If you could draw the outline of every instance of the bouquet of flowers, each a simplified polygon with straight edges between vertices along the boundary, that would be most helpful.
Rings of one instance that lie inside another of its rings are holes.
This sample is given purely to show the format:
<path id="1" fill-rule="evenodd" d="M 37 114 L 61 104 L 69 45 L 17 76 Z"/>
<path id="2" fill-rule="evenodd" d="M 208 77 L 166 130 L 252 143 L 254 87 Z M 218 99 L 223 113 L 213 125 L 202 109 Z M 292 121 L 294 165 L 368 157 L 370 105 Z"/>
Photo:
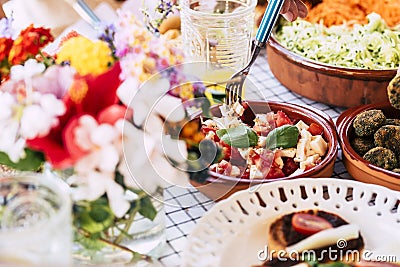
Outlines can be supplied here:
<path id="1" fill-rule="evenodd" d="M 129 252 L 134 259 L 148 259 L 148 256 L 137 253 L 124 244 L 124 240 L 131 238 L 130 231 L 135 216 L 139 215 L 152 221 L 158 214 L 150 196 L 167 181 L 171 183 L 178 177 L 186 177 L 185 173 L 173 167 L 171 163 L 178 164 L 187 160 L 186 143 L 170 137 L 163 129 L 164 122 L 175 123 L 185 119 L 186 113 L 181 99 L 192 97 L 195 91 L 192 87 L 182 87 L 171 92 L 170 88 L 185 79 L 177 65 L 184 59 L 179 49 L 170 45 L 161 37 L 155 37 L 127 11 L 120 11 L 118 21 L 105 29 L 99 40 L 91 40 L 72 32 L 63 39 L 55 55 L 48 55 L 42 49 L 54 40 L 49 29 L 30 26 L 18 34 L 13 33 L 10 20 L 2 20 L 0 37 L 1 82 L 0 93 L 0 164 L 22 171 L 43 171 L 46 167 L 61 175 L 70 186 L 73 203 L 73 221 L 75 229 L 75 237 L 86 250 L 94 253 L 109 245 Z"/>

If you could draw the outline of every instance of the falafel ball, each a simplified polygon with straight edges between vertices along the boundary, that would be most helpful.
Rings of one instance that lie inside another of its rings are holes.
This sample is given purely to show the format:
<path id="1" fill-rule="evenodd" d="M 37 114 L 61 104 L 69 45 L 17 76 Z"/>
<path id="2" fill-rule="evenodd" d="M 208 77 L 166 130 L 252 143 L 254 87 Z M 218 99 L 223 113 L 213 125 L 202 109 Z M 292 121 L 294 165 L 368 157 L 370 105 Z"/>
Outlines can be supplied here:
<path id="1" fill-rule="evenodd" d="M 356 151 L 358 155 L 362 156 L 371 149 L 375 147 L 374 141 L 375 140 L 371 138 L 355 137 L 351 142 L 351 147 Z"/>
<path id="2" fill-rule="evenodd" d="M 380 128 L 375 132 L 374 137 L 375 145 L 378 146 L 390 149 L 398 155 L 400 155 L 400 126 L 392 125 L 385 125 Z"/>
<path id="3" fill-rule="evenodd" d="M 368 110 L 358 114 L 353 122 L 353 126 L 355 131 L 355 134 L 360 137 L 365 137 L 374 135 L 374 134 L 379 128 L 385 124 L 386 120 L 386 118 L 382 111 L 373 109 L 374 110 Z"/>
<path id="4" fill-rule="evenodd" d="M 390 103 L 394 108 L 399 109 L 400 109 L 400 74 L 397 74 L 390 82 L 387 88 L 387 92 Z"/>
<path id="5" fill-rule="evenodd" d="M 389 149 L 381 147 L 375 147 L 367 152 L 363 157 L 364 159 L 368 161 L 372 164 L 385 169 L 390 170 L 391 170 L 397 167 L 397 159 L 395 153 Z"/>
<path id="6" fill-rule="evenodd" d="M 387 118 L 385 124 L 386 125 L 395 125 L 400 126 L 400 119 L 395 119 Z"/>

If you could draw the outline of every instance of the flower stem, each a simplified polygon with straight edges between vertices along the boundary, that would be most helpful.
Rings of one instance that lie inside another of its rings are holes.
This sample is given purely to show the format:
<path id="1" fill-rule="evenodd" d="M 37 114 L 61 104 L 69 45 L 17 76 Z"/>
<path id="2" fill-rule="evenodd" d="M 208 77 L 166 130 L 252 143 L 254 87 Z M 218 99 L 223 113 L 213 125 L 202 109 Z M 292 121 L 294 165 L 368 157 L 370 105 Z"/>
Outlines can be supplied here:
<path id="1" fill-rule="evenodd" d="M 115 243 L 119 244 L 122 240 L 125 233 L 128 233 L 131 226 L 134 220 L 136 215 L 140 208 L 140 201 L 143 196 L 139 195 L 138 194 L 139 198 L 135 200 L 136 204 L 135 208 L 129 213 L 129 217 L 128 220 L 127 220 L 124 228 L 115 240 Z"/>
<path id="2" fill-rule="evenodd" d="M 152 260 L 151 256 L 139 253 L 130 249 L 127 247 L 108 240 L 100 237 L 98 240 L 105 243 L 109 245 L 117 248 L 130 253 L 133 255 L 134 259 L 147 261 L 148 262 L 152 262 Z M 82 229 L 78 229 L 78 232 L 82 235 L 87 238 L 90 238 L 91 234 L 86 231 Z"/>

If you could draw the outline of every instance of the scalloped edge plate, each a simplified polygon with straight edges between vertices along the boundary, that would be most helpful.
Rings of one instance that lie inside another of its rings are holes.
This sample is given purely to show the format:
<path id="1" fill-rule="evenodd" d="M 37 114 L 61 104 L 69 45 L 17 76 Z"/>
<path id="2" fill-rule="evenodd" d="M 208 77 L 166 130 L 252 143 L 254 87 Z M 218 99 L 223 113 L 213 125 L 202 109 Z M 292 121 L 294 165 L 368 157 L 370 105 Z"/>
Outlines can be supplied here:
<path id="1" fill-rule="evenodd" d="M 244 191 L 237 192 L 230 197 L 218 203 L 201 218 L 189 237 L 183 255 L 183 266 L 187 267 L 246 266 L 261 264 L 257 256 L 260 250 L 266 249 L 267 232 L 271 223 L 281 216 L 297 211 L 312 209 L 318 209 L 337 214 L 350 223 L 358 225 L 365 242 L 365 250 L 373 251 L 374 255 L 393 256 L 400 262 L 400 193 L 381 186 L 367 184 L 356 181 L 331 178 L 318 179 L 308 178 L 298 179 L 262 184 Z"/>

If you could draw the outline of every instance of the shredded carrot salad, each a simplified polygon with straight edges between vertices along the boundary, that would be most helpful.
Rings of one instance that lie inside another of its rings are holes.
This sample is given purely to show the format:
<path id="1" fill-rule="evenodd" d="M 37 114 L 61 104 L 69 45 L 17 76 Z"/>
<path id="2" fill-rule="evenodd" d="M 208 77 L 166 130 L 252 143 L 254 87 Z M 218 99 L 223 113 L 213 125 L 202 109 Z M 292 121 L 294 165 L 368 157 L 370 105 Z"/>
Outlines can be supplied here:
<path id="1" fill-rule="evenodd" d="M 323 0 L 323 2 L 315 6 L 310 10 L 306 20 L 313 23 L 318 23 L 323 22 L 324 25 L 328 27 L 334 25 L 339 25 L 345 23 L 351 25 L 356 23 L 360 24 L 364 24 L 368 23 L 366 16 L 373 12 L 378 13 L 385 21 L 390 28 L 400 24 L 400 0 Z"/>

